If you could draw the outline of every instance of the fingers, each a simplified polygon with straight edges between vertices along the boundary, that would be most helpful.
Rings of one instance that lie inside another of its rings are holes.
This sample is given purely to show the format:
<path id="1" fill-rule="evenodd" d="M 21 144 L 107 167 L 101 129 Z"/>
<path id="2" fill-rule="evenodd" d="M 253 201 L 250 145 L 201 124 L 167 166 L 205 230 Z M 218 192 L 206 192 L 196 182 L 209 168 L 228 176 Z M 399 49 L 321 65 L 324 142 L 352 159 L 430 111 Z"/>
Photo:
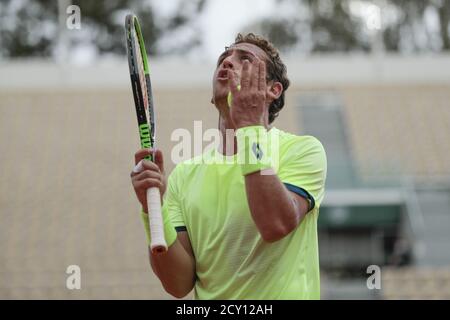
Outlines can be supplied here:
<path id="1" fill-rule="evenodd" d="M 164 172 L 164 164 L 162 152 L 159 150 L 155 150 L 154 154 L 154 158 L 155 162 L 150 161 L 145 159 L 144 158 L 152 154 L 154 149 L 141 149 L 135 153 L 135 164 L 137 160 L 136 166 L 133 169 L 130 175 L 132 178 L 138 174 L 143 171 L 148 170 L 154 171 L 160 173 Z"/>
<path id="2" fill-rule="evenodd" d="M 132 177 L 144 170 L 143 169 L 142 162 L 144 160 L 139 161 L 138 163 L 133 169 L 130 175 L 132 176 L 130 177 Z"/>
<path id="3" fill-rule="evenodd" d="M 159 172 L 155 171 L 145 170 L 132 176 L 132 183 L 135 189 L 141 189 L 145 190 L 151 187 L 155 187 L 162 188 L 163 186 L 162 176 Z"/>
<path id="4" fill-rule="evenodd" d="M 238 90 L 238 88 L 237 88 L 239 84 L 237 79 L 233 71 L 232 70 L 228 70 L 229 88 L 234 97 L 235 95 Z"/>
<path id="5" fill-rule="evenodd" d="M 152 150 L 150 149 L 139 149 L 135 154 L 135 165 L 137 165 L 141 160 L 150 155 L 151 155 Z"/>
<path id="6" fill-rule="evenodd" d="M 250 72 L 250 62 L 247 60 L 245 60 L 243 64 L 243 67 L 241 77 L 241 86 L 243 90 L 250 88 L 251 83 Z"/>
<path id="7" fill-rule="evenodd" d="M 151 161 L 147 160 L 143 160 L 141 161 L 143 170 L 148 170 L 158 172 L 160 174 L 161 174 L 161 170 L 159 169 L 158 165 Z"/>
<path id="8" fill-rule="evenodd" d="M 262 91 L 265 90 L 266 84 L 266 68 L 265 63 L 261 60 L 256 58 L 250 63 L 248 60 L 244 61 L 241 79 L 241 84 L 242 88 L 250 88 Z"/>
<path id="9" fill-rule="evenodd" d="M 160 181 L 161 181 L 161 174 L 157 172 L 153 171 L 146 170 L 144 171 L 139 173 L 132 177 L 134 178 L 131 178 L 135 181 L 139 181 L 147 179 L 154 179 Z"/>
<path id="10" fill-rule="evenodd" d="M 261 91 L 266 91 L 266 85 L 267 87 L 266 80 L 266 66 L 264 62 L 260 60 L 259 65 L 259 79 L 258 90 Z"/>
<path id="11" fill-rule="evenodd" d="M 251 78 L 251 88 L 257 91 L 259 86 L 259 78 L 260 72 L 259 65 L 260 61 L 259 59 L 257 60 L 255 59 L 252 64 L 251 69 L 252 67 Z"/>
<path id="12" fill-rule="evenodd" d="M 156 179 L 148 178 L 138 181 L 133 181 L 133 185 L 135 189 L 139 189 L 146 190 L 153 187 L 156 187 L 160 189 L 163 187 L 163 183 L 160 180 Z"/>
<path id="13" fill-rule="evenodd" d="M 154 161 L 158 168 L 159 168 L 160 172 L 164 172 L 164 161 L 162 151 L 157 149 L 154 154 Z"/>

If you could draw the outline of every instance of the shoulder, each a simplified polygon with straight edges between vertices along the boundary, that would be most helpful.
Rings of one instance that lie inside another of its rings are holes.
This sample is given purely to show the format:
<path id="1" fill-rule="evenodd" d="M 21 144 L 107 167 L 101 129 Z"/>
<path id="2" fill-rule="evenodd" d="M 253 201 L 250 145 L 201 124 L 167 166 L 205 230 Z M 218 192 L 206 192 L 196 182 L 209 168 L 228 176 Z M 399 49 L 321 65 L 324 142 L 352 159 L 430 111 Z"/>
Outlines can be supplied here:
<path id="1" fill-rule="evenodd" d="M 280 143 L 280 151 L 282 156 L 292 156 L 301 157 L 313 154 L 326 158 L 325 150 L 320 140 L 313 136 L 309 135 L 297 135 L 277 129 L 276 129 L 279 137 Z"/>

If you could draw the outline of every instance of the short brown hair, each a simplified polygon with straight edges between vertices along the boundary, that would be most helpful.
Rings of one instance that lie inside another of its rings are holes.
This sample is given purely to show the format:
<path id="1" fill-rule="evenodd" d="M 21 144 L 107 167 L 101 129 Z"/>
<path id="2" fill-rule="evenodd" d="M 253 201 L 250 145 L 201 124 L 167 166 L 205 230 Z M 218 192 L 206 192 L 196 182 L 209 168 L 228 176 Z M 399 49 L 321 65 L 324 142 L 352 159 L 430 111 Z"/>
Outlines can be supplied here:
<path id="1" fill-rule="evenodd" d="M 249 43 L 257 46 L 263 50 L 267 55 L 269 59 L 267 66 L 267 73 L 269 80 L 273 80 L 281 83 L 283 87 L 283 91 L 279 98 L 273 101 L 269 107 L 269 123 L 272 123 L 278 115 L 281 110 L 284 106 L 285 98 L 285 92 L 291 83 L 287 77 L 287 68 L 281 59 L 278 51 L 271 42 L 261 36 L 250 33 L 243 35 L 238 33 L 233 44 L 245 43 Z"/>

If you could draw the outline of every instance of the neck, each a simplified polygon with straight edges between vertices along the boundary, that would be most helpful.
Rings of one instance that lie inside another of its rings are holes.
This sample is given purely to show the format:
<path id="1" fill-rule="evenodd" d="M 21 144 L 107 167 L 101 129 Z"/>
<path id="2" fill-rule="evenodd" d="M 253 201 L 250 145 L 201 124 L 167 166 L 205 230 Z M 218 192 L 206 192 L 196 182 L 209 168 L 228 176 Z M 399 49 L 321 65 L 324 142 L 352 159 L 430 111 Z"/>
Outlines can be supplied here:
<path id="1" fill-rule="evenodd" d="M 230 156 L 237 153 L 237 142 L 235 136 L 235 127 L 230 117 L 229 113 L 226 115 L 219 115 L 219 128 L 221 135 L 221 139 L 219 147 L 219 152 L 226 156 Z"/>
<path id="2" fill-rule="evenodd" d="M 236 127 L 230 117 L 229 113 L 226 115 L 219 114 L 219 128 L 221 135 L 221 139 L 220 144 L 218 149 L 220 153 L 226 156 L 231 156 L 237 154 L 237 140 L 235 136 Z M 267 123 L 269 122 L 267 120 L 264 126 L 268 131 L 273 127 Z"/>

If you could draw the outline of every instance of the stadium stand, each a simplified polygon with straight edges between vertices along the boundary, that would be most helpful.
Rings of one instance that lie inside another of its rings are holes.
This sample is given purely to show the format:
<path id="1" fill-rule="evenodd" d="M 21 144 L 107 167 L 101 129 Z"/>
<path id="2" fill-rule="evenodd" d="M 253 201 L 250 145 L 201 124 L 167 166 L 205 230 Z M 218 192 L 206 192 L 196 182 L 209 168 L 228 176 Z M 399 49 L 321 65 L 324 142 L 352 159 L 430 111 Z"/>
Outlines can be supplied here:
<path id="1" fill-rule="evenodd" d="M 129 182 L 129 173 L 133 164 L 132 155 L 139 146 L 126 68 L 120 68 L 125 80 L 118 85 L 91 86 L 94 80 L 85 75 L 89 85 L 83 87 L 59 86 L 56 80 L 46 87 L 37 79 L 23 78 L 27 85 L 24 90 L 18 84 L 7 87 L 3 77 L 0 88 L 0 178 L 0 299 L 170 299 L 149 269 L 145 249 L 145 237 L 137 215 L 139 209 Z M 302 134 L 318 133 L 327 150 L 329 162 L 327 190 L 320 216 L 321 233 L 319 239 L 321 247 L 323 298 L 389 299 L 394 298 L 448 298 L 448 271 L 450 267 L 448 248 L 450 220 L 450 85 L 440 83 L 422 84 L 359 84 L 351 84 L 293 86 L 288 95 L 287 106 L 281 113 L 276 125 L 282 129 Z M 217 126 L 207 83 L 202 86 L 166 86 L 155 90 L 160 125 L 157 130 L 160 147 L 168 153 L 177 142 L 170 139 L 175 128 L 193 129 L 193 121 L 202 119 L 203 130 Z M 367 291 L 365 268 L 375 262 L 382 266 L 382 292 Z M 82 272 L 82 290 L 66 289 L 66 267 L 72 264 L 80 265 Z M 427 290 L 414 290 L 425 280 Z M 171 171 L 175 164 L 166 160 L 167 172 Z M 316 110 L 308 110 L 306 104 L 314 105 Z M 33 72 L 32 77 L 45 73 Z"/>
<path id="2" fill-rule="evenodd" d="M 319 221 L 320 256 L 322 269 L 337 277 L 324 277 L 329 284 L 326 298 L 352 297 L 377 298 L 421 297 L 421 292 L 407 293 L 403 287 L 389 284 L 381 294 L 368 294 L 364 287 L 365 267 L 374 264 L 387 267 L 388 276 L 382 282 L 404 281 L 402 277 L 395 278 L 404 271 L 420 275 L 425 279 L 439 279 L 450 266 L 449 255 L 445 253 L 448 240 L 450 192 L 450 166 L 448 162 L 450 151 L 448 141 L 450 130 L 448 101 L 450 97 L 448 87 L 440 86 L 362 86 L 323 90 L 316 90 L 300 93 L 298 102 L 302 119 L 302 132 L 319 137 L 326 149 L 329 162 L 327 188 L 327 196 L 322 206 Z M 423 297 L 446 298 L 445 291 L 424 292 Z M 444 271 L 430 276 L 435 266 L 440 266 Z M 429 266 L 422 271 L 416 272 L 413 266 Z M 410 265 L 409 269 L 399 268 L 403 265 Z M 443 275 L 442 284 L 446 281 Z"/>

